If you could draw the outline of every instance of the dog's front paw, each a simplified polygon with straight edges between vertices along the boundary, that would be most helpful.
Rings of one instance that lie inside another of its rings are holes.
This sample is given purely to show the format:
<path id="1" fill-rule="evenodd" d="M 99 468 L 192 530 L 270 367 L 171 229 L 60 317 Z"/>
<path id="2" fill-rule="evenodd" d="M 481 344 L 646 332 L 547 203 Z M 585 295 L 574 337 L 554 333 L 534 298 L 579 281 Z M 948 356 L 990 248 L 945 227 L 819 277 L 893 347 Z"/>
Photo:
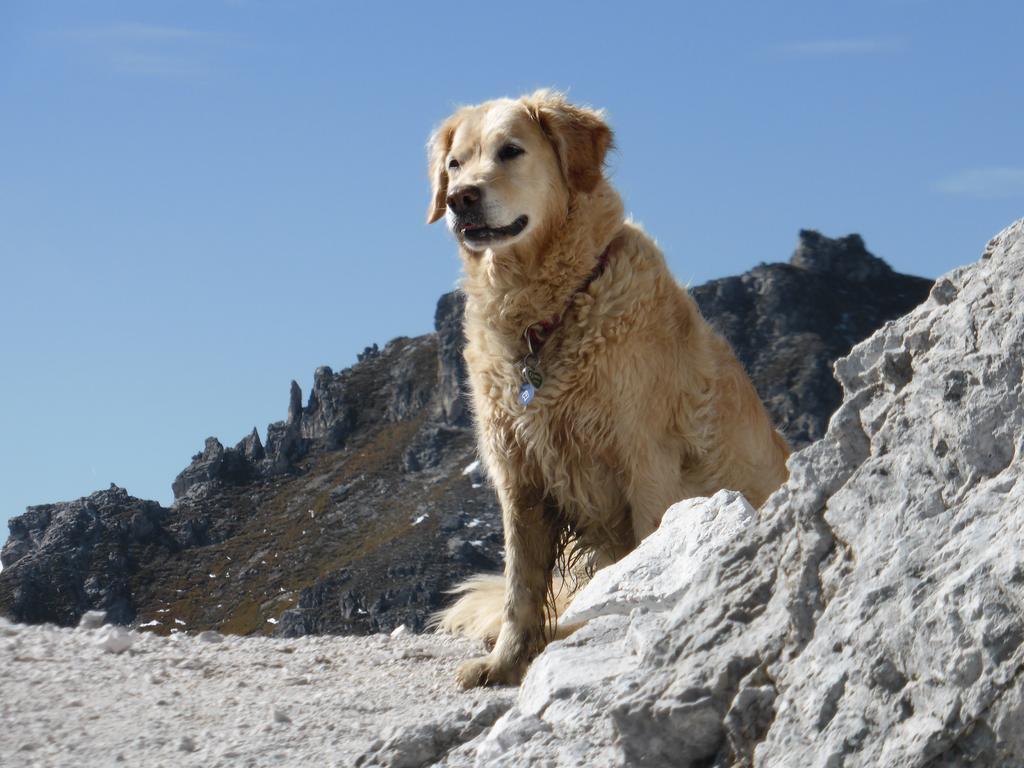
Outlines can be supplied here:
<path id="1" fill-rule="evenodd" d="M 469 660 L 462 664 L 458 670 L 456 675 L 458 683 L 462 689 L 470 689 L 475 687 L 497 685 L 518 685 L 521 681 L 524 670 L 517 665 L 507 665 L 499 663 L 500 662 L 491 655 Z"/>

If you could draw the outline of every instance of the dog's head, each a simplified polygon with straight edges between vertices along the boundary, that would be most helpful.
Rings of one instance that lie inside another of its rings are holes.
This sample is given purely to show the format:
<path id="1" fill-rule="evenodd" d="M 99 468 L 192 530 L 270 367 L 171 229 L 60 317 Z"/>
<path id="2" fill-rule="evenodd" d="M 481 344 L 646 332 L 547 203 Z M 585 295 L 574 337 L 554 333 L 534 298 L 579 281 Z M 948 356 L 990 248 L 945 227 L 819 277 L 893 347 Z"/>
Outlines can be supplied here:
<path id="1" fill-rule="evenodd" d="M 473 252 L 507 247 L 553 224 L 552 217 L 564 216 L 572 195 L 592 192 L 602 179 L 604 158 L 612 142 L 612 133 L 598 111 L 569 104 L 561 94 L 543 90 L 516 100 L 503 99 L 459 110 L 440 126 L 428 143 L 429 169 L 432 185 L 432 200 L 427 219 L 430 224 L 445 216 L 452 232 L 463 246 Z"/>

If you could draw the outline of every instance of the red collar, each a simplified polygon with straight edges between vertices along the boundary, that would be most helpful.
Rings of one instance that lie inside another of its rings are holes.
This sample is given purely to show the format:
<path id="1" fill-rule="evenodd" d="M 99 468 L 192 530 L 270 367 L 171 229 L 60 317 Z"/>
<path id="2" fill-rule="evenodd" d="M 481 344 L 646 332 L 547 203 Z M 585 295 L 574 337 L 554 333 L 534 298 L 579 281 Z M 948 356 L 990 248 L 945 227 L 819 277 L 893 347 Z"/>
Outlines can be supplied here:
<path id="1" fill-rule="evenodd" d="M 594 267 L 585 279 L 567 299 L 561 312 L 544 321 L 532 324 L 526 328 L 523 335 L 531 355 L 537 355 L 551 336 L 563 323 L 565 315 L 572 304 L 575 296 L 586 291 L 594 281 L 600 277 L 608 266 L 609 261 L 610 243 L 599 256 Z"/>

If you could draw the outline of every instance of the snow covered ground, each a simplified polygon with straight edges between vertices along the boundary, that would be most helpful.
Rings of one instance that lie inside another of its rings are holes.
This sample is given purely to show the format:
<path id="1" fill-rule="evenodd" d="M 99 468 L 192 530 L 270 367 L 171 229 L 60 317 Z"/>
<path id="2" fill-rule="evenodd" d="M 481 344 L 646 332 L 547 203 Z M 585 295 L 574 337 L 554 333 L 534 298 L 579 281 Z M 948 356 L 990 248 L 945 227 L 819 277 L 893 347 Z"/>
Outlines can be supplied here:
<path id="1" fill-rule="evenodd" d="M 214 633 L 165 637 L 107 626 L 85 629 L 14 625 L 0 618 L 0 766 L 351 766 L 370 747 L 397 736 L 407 755 L 394 755 L 391 764 L 423 765 L 485 728 L 512 704 L 515 689 L 460 692 L 453 682 L 458 662 L 480 651 L 472 643 L 443 636 L 403 633 L 365 637 L 306 637 L 294 640 L 224 636 Z M 449 725 L 440 738 L 430 725 L 443 721 Z M 419 743 L 414 736 L 417 731 L 426 735 Z"/>

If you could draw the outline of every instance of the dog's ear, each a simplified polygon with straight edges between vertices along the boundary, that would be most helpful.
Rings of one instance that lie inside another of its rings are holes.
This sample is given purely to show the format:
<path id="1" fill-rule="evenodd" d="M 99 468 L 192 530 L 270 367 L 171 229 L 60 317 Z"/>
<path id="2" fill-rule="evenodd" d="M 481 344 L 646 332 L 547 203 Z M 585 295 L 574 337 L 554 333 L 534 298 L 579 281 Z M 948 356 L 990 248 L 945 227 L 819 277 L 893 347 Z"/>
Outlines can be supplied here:
<path id="1" fill-rule="evenodd" d="M 527 107 L 551 142 L 560 161 L 565 179 L 571 189 L 586 193 L 591 192 L 602 179 L 605 156 L 613 142 L 613 134 L 600 111 L 569 104 L 561 93 L 544 90 L 534 93 L 526 99 Z"/>
<path id="2" fill-rule="evenodd" d="M 448 176 L 445 162 L 450 149 L 457 122 L 458 115 L 453 115 L 432 134 L 427 144 L 428 160 L 428 169 L 431 185 L 431 201 L 427 217 L 427 224 L 434 223 L 445 215 L 448 184 Z"/>

